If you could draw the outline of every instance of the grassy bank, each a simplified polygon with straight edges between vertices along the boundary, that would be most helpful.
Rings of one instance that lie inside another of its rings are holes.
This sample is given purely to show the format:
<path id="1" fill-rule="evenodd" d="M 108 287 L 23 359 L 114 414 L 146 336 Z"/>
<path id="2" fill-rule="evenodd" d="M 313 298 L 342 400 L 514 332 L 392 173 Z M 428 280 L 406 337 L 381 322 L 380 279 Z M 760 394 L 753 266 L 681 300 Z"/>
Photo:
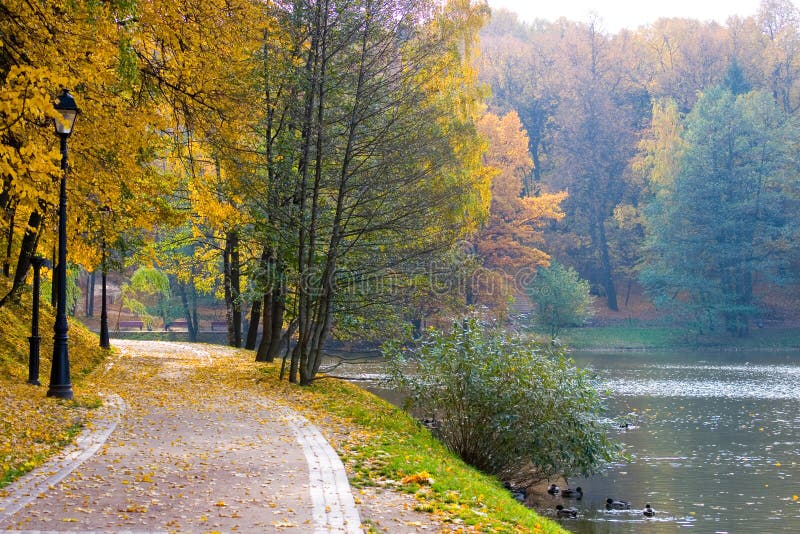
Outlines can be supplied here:
<path id="1" fill-rule="evenodd" d="M 75 400 L 67 401 L 46 397 L 53 349 L 53 316 L 49 306 L 43 306 L 40 318 L 40 331 L 41 341 L 40 356 L 41 366 L 39 378 L 41 386 L 27 384 L 31 317 L 30 294 L 24 294 L 20 304 L 6 304 L 0 311 L 0 488 L 36 467 L 71 441 L 82 428 L 87 410 L 99 405 L 99 399 L 94 393 L 83 388 L 83 380 L 105 357 L 104 351 L 99 348 L 97 338 L 76 322 L 70 322 L 69 356 Z M 4 292 L 8 289 L 3 286 L 0 290 Z"/>
<path id="2" fill-rule="evenodd" d="M 268 387 L 282 389 L 282 394 L 289 402 L 326 431 L 347 466 L 353 487 L 379 486 L 409 493 L 414 497 L 415 509 L 430 514 L 443 523 L 464 527 L 467 531 L 552 533 L 564 532 L 558 524 L 543 518 L 530 509 L 518 503 L 496 478 L 488 476 L 468 466 L 449 451 L 415 420 L 391 404 L 356 386 L 333 379 L 322 379 L 306 389 L 276 381 L 277 367 L 267 367 Z"/>
<path id="3" fill-rule="evenodd" d="M 560 341 L 574 349 L 583 350 L 663 350 L 667 349 L 686 350 L 718 349 L 729 350 L 775 350 L 800 348 L 800 328 L 754 328 L 748 337 L 740 338 L 721 333 L 698 335 L 688 329 L 676 327 L 631 324 L 606 326 L 574 328 L 565 330 L 559 337 Z"/>

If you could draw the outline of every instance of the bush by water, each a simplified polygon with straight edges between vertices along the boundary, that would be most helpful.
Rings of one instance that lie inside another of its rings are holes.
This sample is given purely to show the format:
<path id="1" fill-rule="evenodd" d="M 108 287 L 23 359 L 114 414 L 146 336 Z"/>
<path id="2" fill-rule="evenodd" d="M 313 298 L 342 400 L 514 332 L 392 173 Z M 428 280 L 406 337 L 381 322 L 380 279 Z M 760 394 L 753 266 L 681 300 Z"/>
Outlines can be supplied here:
<path id="1" fill-rule="evenodd" d="M 411 350 L 392 343 L 387 347 L 392 385 L 407 392 L 409 406 L 431 421 L 441 439 L 467 462 L 487 472 L 528 484 L 556 476 L 570 477 L 593 474 L 620 457 L 621 447 L 607 438 L 607 428 L 601 421 L 604 406 L 601 396 L 593 386 L 587 371 L 577 368 L 562 348 L 537 342 L 512 332 L 491 326 L 473 317 L 455 324 L 449 332 L 432 331 Z"/>

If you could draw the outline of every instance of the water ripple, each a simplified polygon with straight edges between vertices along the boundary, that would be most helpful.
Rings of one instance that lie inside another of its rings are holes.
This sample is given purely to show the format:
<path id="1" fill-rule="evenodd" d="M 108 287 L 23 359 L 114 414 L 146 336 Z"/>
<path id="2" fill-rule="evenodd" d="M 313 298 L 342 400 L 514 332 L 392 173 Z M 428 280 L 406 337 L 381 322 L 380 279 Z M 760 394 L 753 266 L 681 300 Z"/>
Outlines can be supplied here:
<path id="1" fill-rule="evenodd" d="M 797 385 L 800 374 L 800 366 L 774 365 L 691 365 L 657 364 L 637 369 L 613 370 L 613 379 L 610 371 L 594 369 L 598 374 L 600 388 L 609 390 L 616 395 L 629 396 L 688 397 L 715 397 L 733 399 L 766 399 L 781 400 L 800 399 L 800 390 Z"/>

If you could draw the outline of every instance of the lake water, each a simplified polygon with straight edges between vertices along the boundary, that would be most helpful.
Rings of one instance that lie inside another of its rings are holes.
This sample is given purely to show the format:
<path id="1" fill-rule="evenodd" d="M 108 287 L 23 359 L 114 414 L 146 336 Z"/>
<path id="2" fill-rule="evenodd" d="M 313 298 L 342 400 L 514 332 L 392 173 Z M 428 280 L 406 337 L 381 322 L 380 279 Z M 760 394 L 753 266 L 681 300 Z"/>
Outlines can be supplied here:
<path id="1" fill-rule="evenodd" d="M 631 457 L 631 462 L 614 466 L 602 476 L 570 481 L 570 486 L 582 486 L 585 495 L 581 501 L 562 500 L 579 509 L 580 519 L 560 521 L 569 530 L 578 533 L 660 533 L 688 529 L 700 533 L 753 533 L 800 532 L 800 470 L 800 353 L 668 353 L 575 354 L 577 364 L 594 369 L 599 383 L 609 390 L 609 416 L 627 416 L 634 428 L 619 431 L 618 437 Z M 603 509 L 606 497 L 630 501 L 636 510 L 609 512 Z M 649 501 L 657 511 L 655 518 L 644 518 L 639 510 Z M 563 499 L 555 498 L 553 507 Z"/>
<path id="2" fill-rule="evenodd" d="M 681 353 L 629 352 L 613 354 L 587 353 L 573 354 L 579 366 L 593 368 L 599 386 L 608 390 L 609 417 L 626 417 L 633 428 L 613 432 L 625 445 L 630 462 L 613 466 L 601 476 L 569 481 L 571 487 L 582 486 L 585 496 L 579 501 L 552 497 L 553 510 L 558 503 L 579 508 L 579 519 L 559 520 L 566 529 L 580 534 L 669 533 L 685 530 L 700 533 L 763 533 L 800 532 L 800 491 L 800 352 L 772 353 L 734 352 Z M 631 501 L 634 510 L 608 512 L 603 508 L 607 497 Z M 380 364 L 352 366 L 350 372 L 363 378 L 380 376 Z M 649 502 L 657 512 L 655 518 L 644 518 L 640 510 Z M 383 389 L 375 391 L 397 403 L 397 396 Z"/>

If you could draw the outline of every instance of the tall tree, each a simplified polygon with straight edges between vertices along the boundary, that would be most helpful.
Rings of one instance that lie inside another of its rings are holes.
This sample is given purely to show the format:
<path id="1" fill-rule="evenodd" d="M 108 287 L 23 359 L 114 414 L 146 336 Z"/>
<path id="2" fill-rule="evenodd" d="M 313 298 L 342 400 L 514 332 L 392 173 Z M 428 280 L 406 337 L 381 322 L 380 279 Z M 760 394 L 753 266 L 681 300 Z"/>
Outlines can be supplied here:
<path id="1" fill-rule="evenodd" d="M 759 91 L 736 96 L 729 89 L 720 87 L 705 92 L 687 118 L 682 143 L 678 143 L 679 162 L 672 180 L 662 178 L 657 166 L 652 167 L 655 195 L 649 208 L 647 263 L 642 273 L 643 281 L 660 302 L 672 303 L 689 310 L 698 322 L 706 327 L 721 317 L 727 330 L 741 336 L 748 334 L 748 321 L 758 310 L 753 290 L 759 276 L 767 279 L 776 277 L 787 251 L 794 226 L 787 214 L 791 191 L 796 190 L 796 178 L 792 170 L 797 161 L 790 148 L 798 138 L 796 123 L 781 110 L 769 94 Z M 672 143 L 665 139 L 661 146 Z"/>
<path id="2" fill-rule="evenodd" d="M 65 4 L 16 2 L 4 3 L 0 20 L 0 71 L 4 106 L 0 114 L 0 174 L 2 178 L 0 202 L 4 215 L 3 232 L 7 237 L 4 272 L 11 274 L 12 254 L 17 254 L 13 286 L 6 298 L 15 298 L 28 271 L 29 259 L 42 244 L 50 248 L 51 232 L 43 232 L 44 224 L 52 224 L 54 208 L 58 201 L 54 179 L 60 176 L 55 149 L 56 140 L 48 121 L 55 116 L 52 105 L 59 86 L 70 87 L 82 111 L 75 132 L 70 141 L 70 186 L 68 190 L 69 260 L 86 266 L 97 265 L 100 256 L 96 242 L 87 242 L 86 237 L 94 240 L 93 218 L 86 214 L 111 205 L 138 227 L 149 227 L 164 213 L 159 205 L 169 187 L 168 181 L 154 179 L 158 172 L 151 164 L 155 157 L 156 135 L 148 99 L 138 99 L 136 71 L 129 68 L 126 44 L 129 36 L 123 22 L 131 16 L 131 5 L 125 1 L 103 3 L 78 1 Z M 114 233 L 119 227 L 113 225 L 106 230 Z"/>
<path id="3" fill-rule="evenodd" d="M 764 47 L 761 57 L 761 65 L 768 89 L 786 113 L 793 113 L 800 109 L 800 12 L 790 0 L 762 0 L 757 18 L 764 41 Z"/>
<path id="4" fill-rule="evenodd" d="M 600 32 L 595 22 L 584 25 L 568 26 L 562 48 L 564 94 L 559 107 L 558 119 L 560 128 L 557 148 L 559 171 L 551 182 L 568 191 L 569 195 L 563 206 L 567 215 L 563 229 L 568 240 L 567 252 L 571 261 L 584 276 L 603 290 L 609 310 L 618 310 L 612 249 L 613 244 L 609 237 L 608 226 L 612 220 L 615 207 L 622 201 L 629 185 L 626 175 L 629 161 L 635 151 L 636 136 L 647 98 L 638 87 L 628 85 L 615 55 L 617 50 L 615 41 Z"/>
<path id="5" fill-rule="evenodd" d="M 529 149 L 534 165 L 523 178 L 523 192 L 525 196 L 536 196 L 542 187 L 543 175 L 552 164 L 548 157 L 548 148 L 552 148 L 553 135 L 556 125 L 554 118 L 560 98 L 558 91 L 557 43 L 559 29 L 557 25 L 539 21 L 532 26 L 519 22 L 513 14 L 503 10 L 493 11 L 491 20 L 481 32 L 480 79 L 492 87 L 491 107 L 502 113 L 513 111 L 517 113 L 528 135 Z"/>
<path id="6" fill-rule="evenodd" d="M 673 18 L 657 20 L 653 25 L 642 30 L 639 38 L 645 43 L 642 49 L 651 74 L 649 88 L 653 97 L 670 97 L 676 101 L 681 111 L 687 112 L 693 107 L 699 92 L 721 82 L 730 63 L 731 51 L 731 42 L 729 34 L 724 27 L 716 23 L 687 19 Z"/>
<path id="7" fill-rule="evenodd" d="M 402 0 L 370 0 L 332 5 L 324 0 L 309 5 L 309 45 L 304 90 L 305 106 L 300 122 L 301 153 L 298 165 L 297 209 L 298 225 L 297 272 L 298 340 L 293 350 L 290 378 L 306 385 L 313 380 L 321 364 L 323 347 L 348 280 L 356 280 L 366 258 L 376 258 L 376 249 L 395 262 L 426 248 L 443 246 L 459 235 L 463 224 L 474 217 L 469 199 L 488 202 L 488 190 L 482 198 L 479 193 L 487 180 L 481 165 L 473 122 L 478 96 L 471 64 L 472 45 L 485 13 L 485 5 L 464 0 L 448 2 L 440 12 L 421 2 Z"/>

